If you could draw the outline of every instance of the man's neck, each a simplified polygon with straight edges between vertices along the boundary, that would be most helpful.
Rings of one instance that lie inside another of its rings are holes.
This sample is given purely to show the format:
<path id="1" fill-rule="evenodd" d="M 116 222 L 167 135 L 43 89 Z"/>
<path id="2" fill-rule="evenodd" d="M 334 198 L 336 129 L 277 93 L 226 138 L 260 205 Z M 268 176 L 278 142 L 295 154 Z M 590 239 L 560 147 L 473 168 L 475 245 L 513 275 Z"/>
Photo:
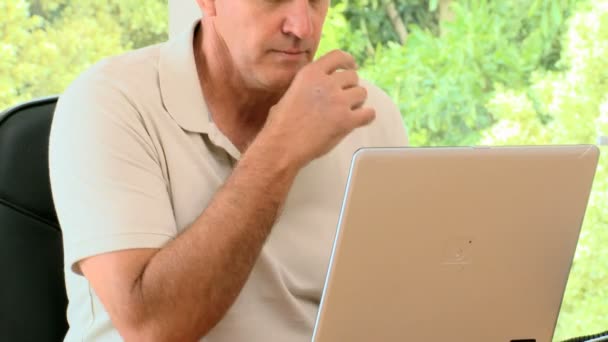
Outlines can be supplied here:
<path id="1" fill-rule="evenodd" d="M 264 125 L 270 109 L 280 98 L 282 94 L 248 88 L 242 77 L 232 64 L 227 48 L 219 38 L 214 26 L 213 19 L 208 18 L 202 20 L 194 38 L 195 61 L 197 66 L 199 80 L 208 107 L 215 124 L 232 142 L 239 150 L 244 151 Z"/>

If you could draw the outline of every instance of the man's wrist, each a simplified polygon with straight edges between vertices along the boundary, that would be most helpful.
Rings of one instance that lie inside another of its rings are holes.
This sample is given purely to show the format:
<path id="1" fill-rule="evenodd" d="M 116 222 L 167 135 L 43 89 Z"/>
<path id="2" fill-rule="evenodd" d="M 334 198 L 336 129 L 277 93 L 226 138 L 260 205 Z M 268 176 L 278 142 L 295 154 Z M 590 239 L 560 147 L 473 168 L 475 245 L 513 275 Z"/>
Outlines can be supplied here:
<path id="1" fill-rule="evenodd" d="M 277 191 L 281 193 L 288 191 L 301 167 L 296 160 L 295 161 L 282 144 L 275 143 L 276 140 L 268 139 L 258 136 L 243 155 L 238 163 L 235 172 L 243 172 L 247 174 L 247 178 L 251 177 L 257 179 L 256 183 L 264 187 L 265 190 L 272 192 Z"/>
<path id="2" fill-rule="evenodd" d="M 302 167 L 302 163 L 295 157 L 294 153 L 290 153 L 287 147 L 287 144 L 277 143 L 280 139 L 268 136 L 267 132 L 262 131 L 252 143 L 242 157 L 242 162 L 247 163 L 253 162 L 258 165 L 260 169 L 286 178 L 294 178 Z"/>

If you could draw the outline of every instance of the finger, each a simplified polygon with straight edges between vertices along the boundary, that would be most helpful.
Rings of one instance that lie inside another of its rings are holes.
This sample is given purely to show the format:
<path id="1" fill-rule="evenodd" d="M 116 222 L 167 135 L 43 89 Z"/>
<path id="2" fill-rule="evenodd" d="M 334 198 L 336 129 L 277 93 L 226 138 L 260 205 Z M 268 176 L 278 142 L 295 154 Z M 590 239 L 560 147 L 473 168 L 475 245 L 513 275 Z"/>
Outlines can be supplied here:
<path id="1" fill-rule="evenodd" d="M 347 70 L 343 71 L 338 71 L 331 75 L 331 76 L 337 83 L 342 89 L 346 89 L 358 86 L 359 81 L 359 77 L 356 71 L 352 70 Z"/>
<path id="2" fill-rule="evenodd" d="M 367 99 L 367 91 L 365 88 L 358 86 L 347 89 L 343 91 L 350 105 L 350 110 L 354 110 L 362 107 Z"/>
<path id="3" fill-rule="evenodd" d="M 353 129 L 367 125 L 374 121 L 376 114 L 375 109 L 368 107 L 362 107 L 350 112 L 352 113 L 351 117 L 352 119 L 351 121 L 353 125 L 352 127 Z"/>
<path id="4" fill-rule="evenodd" d="M 336 70 L 340 69 L 347 70 L 353 70 L 357 68 L 356 62 L 353 56 L 343 51 L 339 50 L 334 50 L 319 58 L 315 63 L 327 74 L 333 74 Z"/>

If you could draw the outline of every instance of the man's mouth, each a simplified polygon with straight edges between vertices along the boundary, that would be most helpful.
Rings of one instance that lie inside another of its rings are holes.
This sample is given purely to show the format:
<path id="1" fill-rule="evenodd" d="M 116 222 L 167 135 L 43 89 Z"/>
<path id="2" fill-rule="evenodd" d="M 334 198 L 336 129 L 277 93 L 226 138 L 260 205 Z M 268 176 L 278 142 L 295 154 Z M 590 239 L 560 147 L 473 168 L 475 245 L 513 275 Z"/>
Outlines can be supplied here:
<path id="1" fill-rule="evenodd" d="M 293 56 L 303 55 L 307 55 L 308 54 L 308 50 L 292 49 L 288 49 L 284 50 L 272 50 L 272 52 L 288 55 Z"/>

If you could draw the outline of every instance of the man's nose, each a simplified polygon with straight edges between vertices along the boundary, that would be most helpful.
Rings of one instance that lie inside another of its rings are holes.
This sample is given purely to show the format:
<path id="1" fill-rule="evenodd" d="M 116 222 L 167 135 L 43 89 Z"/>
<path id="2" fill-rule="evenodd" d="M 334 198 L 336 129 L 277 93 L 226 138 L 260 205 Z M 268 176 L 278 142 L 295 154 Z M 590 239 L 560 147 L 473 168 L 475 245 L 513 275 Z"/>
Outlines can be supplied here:
<path id="1" fill-rule="evenodd" d="M 310 38 L 313 32 L 312 15 L 311 7 L 309 1 L 310 0 L 292 0 L 286 11 L 286 17 L 283 24 L 283 33 L 292 35 L 300 39 Z"/>

